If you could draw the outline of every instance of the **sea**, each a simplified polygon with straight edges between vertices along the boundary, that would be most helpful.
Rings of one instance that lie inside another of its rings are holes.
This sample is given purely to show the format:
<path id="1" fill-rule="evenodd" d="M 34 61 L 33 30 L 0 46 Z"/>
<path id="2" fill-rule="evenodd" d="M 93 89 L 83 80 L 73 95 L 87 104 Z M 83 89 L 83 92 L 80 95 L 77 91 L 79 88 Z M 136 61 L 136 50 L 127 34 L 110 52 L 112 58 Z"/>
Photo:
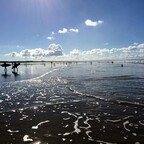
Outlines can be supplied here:
<path id="1" fill-rule="evenodd" d="M 61 62 L 56 62 L 51 65 L 50 63 L 41 63 L 21 64 L 18 68 L 18 72 L 12 73 L 11 67 L 9 67 L 6 75 L 2 67 L 0 69 L 0 144 L 55 144 L 96 144 L 144 144 L 144 62 L 142 61 L 110 61 L 79 62 L 71 62 L 67 63 Z"/>

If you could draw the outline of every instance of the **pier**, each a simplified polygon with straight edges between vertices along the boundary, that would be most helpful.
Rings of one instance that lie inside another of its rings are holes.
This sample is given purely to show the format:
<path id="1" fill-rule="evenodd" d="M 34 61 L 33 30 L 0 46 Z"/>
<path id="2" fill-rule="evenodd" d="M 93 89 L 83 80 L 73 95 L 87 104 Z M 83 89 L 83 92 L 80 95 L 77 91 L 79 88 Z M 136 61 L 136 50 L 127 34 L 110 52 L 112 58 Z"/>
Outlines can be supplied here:
<path id="1" fill-rule="evenodd" d="M 85 63 L 89 63 L 91 66 L 93 61 L 0 61 L 0 66 L 4 68 L 4 74 L 2 75 L 6 76 L 8 75 L 7 73 L 8 69 L 6 68 L 11 67 L 11 71 L 14 75 L 18 75 L 18 68 L 21 64 L 25 65 L 32 64 L 43 64 L 45 66 L 47 63 L 50 64 L 51 68 L 55 67 L 57 63 L 58 64 L 63 64 L 68 65 L 72 64 Z"/>
<path id="2" fill-rule="evenodd" d="M 12 66 L 12 68 L 15 72 L 17 70 L 18 72 L 18 66 L 21 64 L 32 64 L 41 63 L 45 64 L 48 63 L 52 65 L 50 66 L 52 66 L 57 63 L 67 64 L 65 65 L 70 64 L 74 64 L 83 63 L 90 62 L 88 63 L 92 64 L 92 61 L 0 61 L 0 66 L 3 67 L 4 67 L 4 71 L 8 70 L 7 69 L 7 67 Z"/>
<path id="3" fill-rule="evenodd" d="M 45 61 L 43 60 L 39 61 L 41 60 L 35 61 L 30 60 L 28 61 L 0 61 L 0 66 L 4 68 L 4 74 L 7 75 L 7 70 L 8 72 L 7 68 L 10 67 L 11 67 L 12 71 L 12 73 L 13 73 L 17 74 L 18 72 L 18 68 L 21 64 L 24 65 L 39 64 L 43 64 L 45 66 L 46 64 L 50 64 L 51 68 L 55 67 L 57 64 L 61 64 L 65 65 L 63 64 L 68 65 L 72 64 L 85 63 L 90 63 L 88 64 L 93 65 L 93 62 L 103 62 L 110 61 L 111 60 L 106 59 L 107 60 L 80 60 L 76 61 L 72 60 L 65 61 L 67 60 L 62 61 L 64 60 L 60 61 L 56 60 L 57 61 Z M 111 62 L 113 65 L 114 63 L 114 62 L 112 59 Z M 119 66 L 123 67 L 124 65 L 122 64 Z M 130 60 L 132 59 L 127 59 Z M 114 60 L 116 61 L 118 60 Z"/>

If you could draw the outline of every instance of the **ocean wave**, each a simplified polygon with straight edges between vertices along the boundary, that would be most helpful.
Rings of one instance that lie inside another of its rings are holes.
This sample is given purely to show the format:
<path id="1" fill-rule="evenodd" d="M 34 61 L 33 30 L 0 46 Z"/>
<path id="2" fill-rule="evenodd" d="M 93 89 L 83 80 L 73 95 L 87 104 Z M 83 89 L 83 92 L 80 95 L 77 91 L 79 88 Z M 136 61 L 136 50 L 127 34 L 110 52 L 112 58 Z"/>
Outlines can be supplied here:
<path id="1" fill-rule="evenodd" d="M 78 91 L 72 88 L 67 86 L 67 90 L 68 88 L 69 90 L 74 92 L 76 94 L 80 96 L 83 96 L 96 99 L 102 101 L 106 102 L 119 104 L 124 105 L 137 107 L 141 107 L 144 108 L 144 104 L 143 104 L 136 102 L 126 101 L 120 100 L 116 99 L 118 100 L 108 99 L 106 98 L 101 96 L 91 95 L 93 94 L 83 93 Z"/>
<path id="2" fill-rule="evenodd" d="M 24 82 L 40 82 L 41 80 L 41 78 L 45 77 L 47 75 L 59 70 L 65 68 L 63 67 L 67 67 L 65 66 L 57 68 L 56 68 L 49 71 L 39 76 L 32 78 L 20 80 L 12 81 L 4 82 L 0 82 L 0 85 L 7 84 L 15 83 Z"/>
<path id="3" fill-rule="evenodd" d="M 58 70 L 60 69 L 54 69 L 50 71 L 37 77 L 30 79 L 17 81 L 14 83 L 19 82 L 31 82 L 36 81 L 34 82 L 39 81 L 37 82 L 41 81 L 41 78 L 45 77 L 45 76 Z"/>

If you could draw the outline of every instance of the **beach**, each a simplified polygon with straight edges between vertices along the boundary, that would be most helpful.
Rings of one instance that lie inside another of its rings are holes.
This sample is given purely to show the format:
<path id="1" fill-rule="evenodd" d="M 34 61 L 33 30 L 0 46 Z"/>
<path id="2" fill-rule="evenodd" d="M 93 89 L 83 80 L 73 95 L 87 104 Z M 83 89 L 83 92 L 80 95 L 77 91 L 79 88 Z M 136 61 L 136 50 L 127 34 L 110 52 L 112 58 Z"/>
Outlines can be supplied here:
<path id="1" fill-rule="evenodd" d="M 16 78 L 9 72 L 10 76 L 6 78 L 1 77 L 0 90 L 0 144 L 19 144 L 24 143 L 29 144 L 56 144 L 60 143 L 80 144 L 122 144 L 140 144 L 144 143 L 144 85 L 144 64 L 125 62 L 119 62 L 103 61 L 101 62 L 70 64 L 57 64 L 51 68 L 51 65 L 41 65 L 19 66 L 19 74 Z M 120 67 L 122 63 L 124 67 Z"/>

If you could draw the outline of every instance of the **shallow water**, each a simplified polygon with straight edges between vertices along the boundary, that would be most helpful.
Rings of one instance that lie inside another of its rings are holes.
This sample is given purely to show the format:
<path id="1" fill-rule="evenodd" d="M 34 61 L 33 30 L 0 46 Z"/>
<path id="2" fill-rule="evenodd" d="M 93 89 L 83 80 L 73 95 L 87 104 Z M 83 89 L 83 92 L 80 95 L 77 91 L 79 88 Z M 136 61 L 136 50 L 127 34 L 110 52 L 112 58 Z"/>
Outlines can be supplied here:
<path id="1" fill-rule="evenodd" d="M 115 143 L 144 143 L 144 72 L 144 64 L 124 63 L 124 67 L 121 67 L 119 61 L 112 64 L 108 62 L 96 62 L 91 65 L 89 63 L 85 63 L 66 65 L 57 65 L 52 68 L 48 65 L 45 66 L 41 65 L 22 66 L 19 70 L 19 76 L 14 80 L 14 76 L 6 77 L 1 76 L 0 91 L 0 129 L 1 143 L 58 143 L 100 143 L 104 144 Z M 3 138 L 5 135 L 8 139 Z"/>

